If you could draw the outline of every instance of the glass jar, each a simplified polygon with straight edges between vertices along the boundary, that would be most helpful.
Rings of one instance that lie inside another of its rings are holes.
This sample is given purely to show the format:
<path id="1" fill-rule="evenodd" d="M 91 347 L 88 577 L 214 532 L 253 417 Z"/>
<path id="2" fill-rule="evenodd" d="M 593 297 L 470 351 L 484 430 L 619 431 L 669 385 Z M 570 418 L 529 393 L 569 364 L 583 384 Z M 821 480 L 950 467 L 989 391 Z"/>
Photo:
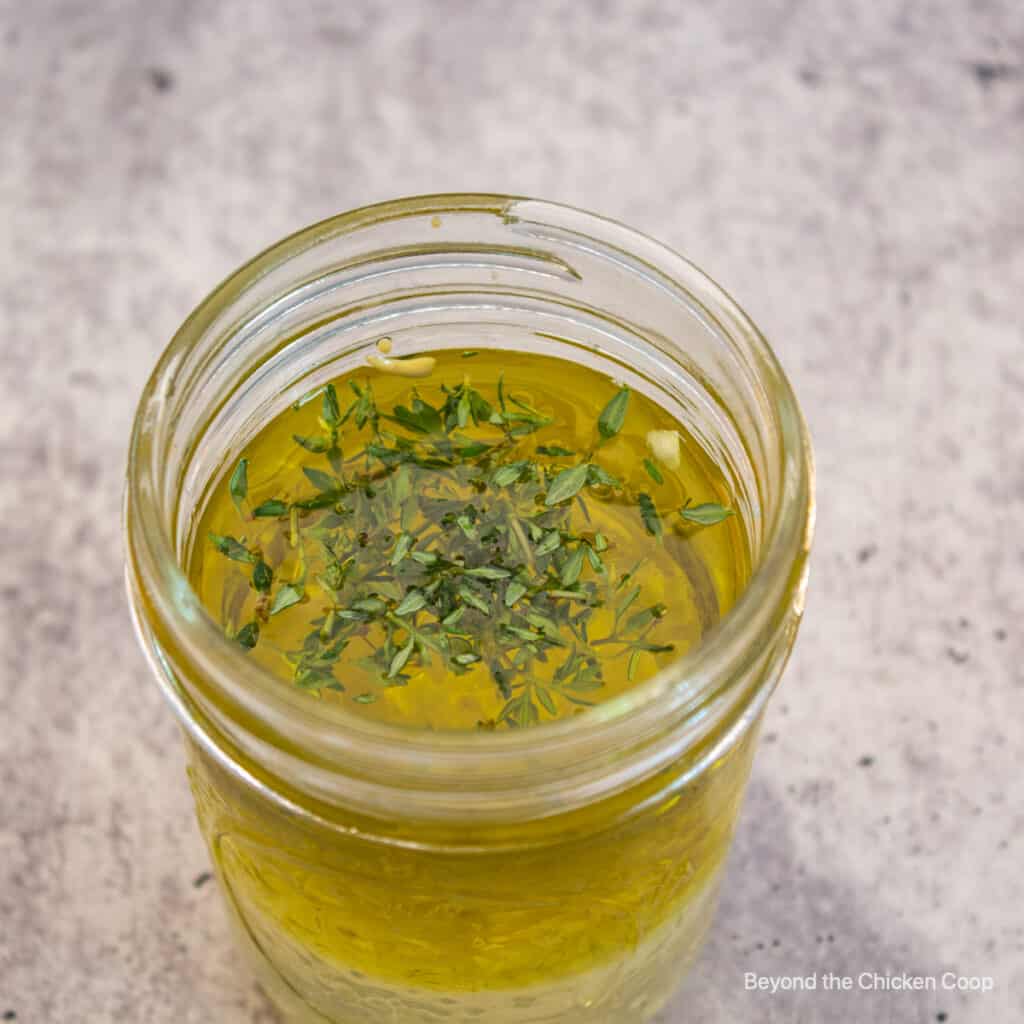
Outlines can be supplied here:
<path id="1" fill-rule="evenodd" d="M 291 1021 L 375 1024 L 486 1020 L 490 1024 L 646 1021 L 669 998 L 698 949 L 713 914 L 716 889 L 744 790 L 761 713 L 792 647 L 802 609 L 813 514 L 811 454 L 806 429 L 789 385 L 761 334 L 728 296 L 693 265 L 642 234 L 583 212 L 535 200 L 487 195 L 445 195 L 400 200 L 346 213 L 286 238 L 229 277 L 190 316 L 165 351 L 141 398 L 131 444 L 126 497 L 127 578 L 138 634 L 156 677 L 184 728 L 197 814 L 231 915 L 267 991 Z M 198 512 L 227 467 L 262 424 L 302 394 L 363 361 L 382 334 L 407 347 L 522 348 L 589 364 L 649 395 L 684 423 L 724 471 L 742 516 L 752 569 L 749 585 L 706 642 L 645 683 L 577 717 L 532 729 L 502 733 L 419 733 L 371 722 L 289 687 L 247 658 L 206 613 L 185 577 Z"/>

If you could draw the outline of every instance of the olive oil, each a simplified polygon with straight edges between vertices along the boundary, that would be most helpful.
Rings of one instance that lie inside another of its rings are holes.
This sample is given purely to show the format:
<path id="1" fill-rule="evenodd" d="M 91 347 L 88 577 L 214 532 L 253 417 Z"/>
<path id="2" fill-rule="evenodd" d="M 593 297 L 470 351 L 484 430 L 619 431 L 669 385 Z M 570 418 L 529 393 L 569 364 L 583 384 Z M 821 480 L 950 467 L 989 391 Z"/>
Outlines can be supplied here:
<path id="1" fill-rule="evenodd" d="M 701 641 L 733 604 L 750 573 L 745 534 L 720 470 L 683 426 L 642 393 L 585 366 L 520 352 L 441 350 L 396 360 L 384 346 L 365 366 L 323 385 L 267 423 L 226 469 L 197 522 L 190 575 L 207 609 L 244 653 L 314 700 L 334 702 L 357 715 L 418 730 L 490 730 L 532 727 L 581 713 L 639 684 Z M 645 1019 L 658 1006 L 694 954 L 710 919 L 716 886 L 749 766 L 751 731 L 721 754 L 714 733 L 668 768 L 599 802 L 507 828 L 469 821 L 438 824 L 397 817 L 385 823 L 337 808 L 308 820 L 267 800 L 194 747 L 190 770 L 200 821 L 233 915 L 268 992 L 299 1021 L 400 1021 L 597 1022 Z"/>
<path id="2" fill-rule="evenodd" d="M 202 513 L 191 562 L 191 578 L 206 608 L 253 659 L 315 698 L 342 703 L 359 715 L 421 729 L 487 729 L 529 726 L 579 713 L 640 683 L 697 644 L 731 606 L 749 574 L 744 535 L 721 473 L 694 438 L 653 401 L 588 367 L 547 356 L 498 350 L 441 350 L 404 359 L 390 359 L 386 341 L 364 367 L 331 382 L 265 424 L 225 474 Z"/>

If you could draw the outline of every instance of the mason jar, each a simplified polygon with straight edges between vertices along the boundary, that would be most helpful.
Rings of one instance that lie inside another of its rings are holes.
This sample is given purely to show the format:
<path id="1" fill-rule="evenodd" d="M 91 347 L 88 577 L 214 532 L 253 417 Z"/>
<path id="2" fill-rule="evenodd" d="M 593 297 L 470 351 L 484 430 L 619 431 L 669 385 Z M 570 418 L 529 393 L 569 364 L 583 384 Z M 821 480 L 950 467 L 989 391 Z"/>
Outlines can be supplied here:
<path id="1" fill-rule="evenodd" d="M 805 425 L 787 380 L 760 332 L 730 298 L 693 264 L 642 234 L 579 210 L 529 199 L 490 195 L 444 195 L 399 200 L 344 213 L 278 242 L 221 283 L 187 319 L 161 357 L 142 395 L 131 440 L 125 511 L 128 589 L 141 646 L 183 730 L 197 813 L 226 906 L 261 983 L 289 1021 L 347 1024 L 640 1022 L 665 1004 L 693 960 L 711 921 L 722 869 L 744 792 L 762 713 L 790 652 L 802 611 L 813 516 L 811 453 Z M 652 678 L 580 715 L 539 727 L 498 733 L 414 731 L 367 720 L 295 689 L 246 657 L 203 609 L 186 576 L 199 516 L 213 488 L 259 428 L 298 397 L 361 363 L 382 335 L 419 349 L 491 347 L 548 354 L 595 368 L 652 398 L 687 428 L 721 469 L 735 499 L 751 574 L 744 590 L 703 643 Z"/>

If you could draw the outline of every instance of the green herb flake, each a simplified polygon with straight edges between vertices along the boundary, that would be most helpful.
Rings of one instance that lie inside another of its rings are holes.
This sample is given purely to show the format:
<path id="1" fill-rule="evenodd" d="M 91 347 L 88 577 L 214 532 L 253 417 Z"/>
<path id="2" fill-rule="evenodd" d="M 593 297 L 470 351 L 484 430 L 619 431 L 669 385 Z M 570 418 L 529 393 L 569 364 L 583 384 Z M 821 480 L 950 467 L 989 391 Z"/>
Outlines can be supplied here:
<path id="1" fill-rule="evenodd" d="M 644 467 L 648 474 L 654 482 L 660 485 L 664 483 L 664 478 L 660 470 L 654 462 L 649 458 L 645 458 L 643 463 Z"/>
<path id="2" fill-rule="evenodd" d="M 258 621 L 251 621 L 240 629 L 235 635 L 235 639 L 244 649 L 249 650 L 253 649 L 259 640 L 260 630 Z"/>
<path id="3" fill-rule="evenodd" d="M 312 453 L 321 454 L 325 452 L 330 448 L 331 444 L 329 439 L 321 435 L 305 436 L 294 434 L 293 439 L 299 446 Z"/>
<path id="4" fill-rule="evenodd" d="M 210 532 L 207 537 L 219 553 L 230 559 L 239 562 L 253 564 L 257 562 L 257 556 L 248 550 L 242 543 L 232 536 L 223 536 Z"/>
<path id="5" fill-rule="evenodd" d="M 255 589 L 261 593 L 269 593 L 273 580 L 273 572 L 270 566 L 261 559 L 256 564 L 253 570 L 252 577 L 252 583 Z"/>
<path id="6" fill-rule="evenodd" d="M 474 578 L 487 580 L 491 581 L 505 579 L 512 575 L 510 571 L 506 569 L 492 566 L 485 566 L 467 570 L 466 575 Z"/>
<path id="7" fill-rule="evenodd" d="M 710 526 L 720 523 L 734 514 L 733 510 L 713 502 L 707 502 L 695 506 L 687 505 L 679 510 L 679 515 L 684 521 L 702 526 Z"/>
<path id="8" fill-rule="evenodd" d="M 333 494 L 339 490 L 340 486 L 340 482 L 329 474 L 313 467 L 303 467 L 302 472 L 318 491 Z"/>
<path id="9" fill-rule="evenodd" d="M 304 595 L 304 587 L 300 584 L 294 583 L 282 585 L 275 595 L 269 610 L 271 617 L 299 603 Z"/>
<path id="10" fill-rule="evenodd" d="M 660 537 L 663 531 L 661 519 L 653 501 L 647 493 L 640 493 L 637 498 L 643 523 L 648 533 L 656 537 Z"/>
<path id="11" fill-rule="evenodd" d="M 329 427 L 334 428 L 340 425 L 341 419 L 341 413 L 337 397 L 336 391 L 333 384 L 327 384 L 324 390 L 321 415 L 323 420 Z"/>
<path id="12" fill-rule="evenodd" d="M 233 502 L 240 516 L 245 516 L 244 506 L 248 493 L 248 460 L 243 458 L 238 463 L 230 478 L 229 485 L 229 492 Z"/>
<path id="13" fill-rule="evenodd" d="M 253 510 L 254 517 L 261 518 L 276 518 L 288 514 L 289 507 L 286 502 L 276 499 L 270 499 L 263 502 Z"/>
<path id="14" fill-rule="evenodd" d="M 560 579 L 564 586 L 571 586 L 579 579 L 583 565 L 585 554 L 585 547 L 580 543 L 566 560 L 561 570 Z"/>
<path id="15" fill-rule="evenodd" d="M 392 658 L 387 674 L 387 678 L 393 678 L 397 676 L 406 665 L 413 652 L 415 644 L 414 638 L 410 636 L 406 643 Z"/>
<path id="16" fill-rule="evenodd" d="M 588 464 L 584 463 L 564 470 L 557 474 L 552 482 L 545 499 L 545 504 L 550 507 L 569 500 L 579 493 L 586 482 L 589 468 Z"/>
<path id="17" fill-rule="evenodd" d="M 394 610 L 394 614 L 399 617 L 403 617 L 414 613 L 422 609 L 426 606 L 427 602 L 426 598 L 422 592 L 414 589 L 408 592 L 403 599 Z"/>
<path id="18" fill-rule="evenodd" d="M 605 440 L 610 439 L 620 432 L 624 423 L 630 398 L 630 389 L 623 386 L 604 408 L 600 415 L 598 422 L 598 429 L 601 436 Z"/>

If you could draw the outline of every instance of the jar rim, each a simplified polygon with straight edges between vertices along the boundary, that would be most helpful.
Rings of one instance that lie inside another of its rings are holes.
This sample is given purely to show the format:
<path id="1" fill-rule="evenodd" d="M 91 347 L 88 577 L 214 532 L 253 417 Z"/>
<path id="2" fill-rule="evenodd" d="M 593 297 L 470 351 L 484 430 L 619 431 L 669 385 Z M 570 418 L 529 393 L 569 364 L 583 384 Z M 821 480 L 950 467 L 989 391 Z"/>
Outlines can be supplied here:
<path id="1" fill-rule="evenodd" d="M 129 447 L 125 516 L 128 582 L 140 632 L 152 624 L 162 644 L 172 644 L 195 670 L 243 681 L 280 722 L 284 719 L 326 769 L 347 777 L 355 765 L 390 772 L 401 789 L 431 788 L 447 799 L 472 777 L 480 790 L 504 789 L 521 779 L 525 757 L 535 766 L 580 758 L 614 760 L 624 751 L 639 750 L 672 722 L 707 713 L 708 704 L 759 655 L 759 641 L 776 629 L 788 605 L 801 609 L 814 516 L 813 465 L 807 428 L 786 375 L 763 335 L 730 295 L 691 261 L 639 231 L 575 207 L 522 197 L 482 193 L 452 193 L 409 197 L 357 208 L 304 228 L 269 247 L 229 275 L 190 314 L 161 355 L 141 395 Z M 266 274 L 325 240 L 395 218 L 464 212 L 488 212 L 507 218 L 528 207 L 531 221 L 566 218 L 625 253 L 637 254 L 724 321 L 753 364 L 778 423 L 781 494 L 766 524 L 761 556 L 736 602 L 706 639 L 647 680 L 577 716 L 525 730 L 428 732 L 364 719 L 285 687 L 269 670 L 252 662 L 207 616 L 183 613 L 183 594 L 190 609 L 202 606 L 176 556 L 174 539 L 160 512 L 163 494 L 152 442 L 165 406 L 166 389 L 183 354 L 196 344 L 219 310 Z M 165 689 L 174 682 L 162 677 Z"/>

